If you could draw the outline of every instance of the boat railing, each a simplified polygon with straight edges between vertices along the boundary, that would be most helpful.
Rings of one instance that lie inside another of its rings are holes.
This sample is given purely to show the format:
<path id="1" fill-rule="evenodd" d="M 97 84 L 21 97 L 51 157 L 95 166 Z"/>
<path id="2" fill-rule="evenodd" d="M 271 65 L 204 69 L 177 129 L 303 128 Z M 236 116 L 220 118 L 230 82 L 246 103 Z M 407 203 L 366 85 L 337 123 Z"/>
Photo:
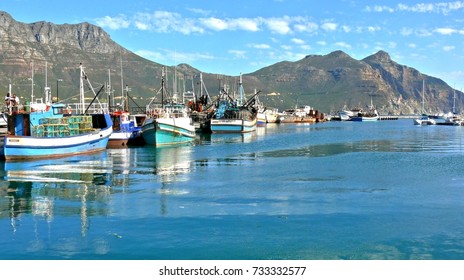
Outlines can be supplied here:
<path id="1" fill-rule="evenodd" d="M 150 116 L 157 118 L 160 117 L 175 118 L 184 117 L 188 116 L 188 114 L 186 106 L 182 104 L 165 104 L 164 106 L 161 104 L 151 104 L 146 106 L 146 113 L 149 117 Z"/>
<path id="2" fill-rule="evenodd" d="M 77 114 L 84 113 L 87 109 L 87 114 L 105 114 L 109 113 L 109 107 L 107 103 L 94 104 L 84 103 L 84 108 L 82 103 L 68 103 L 67 106 L 68 113 Z"/>

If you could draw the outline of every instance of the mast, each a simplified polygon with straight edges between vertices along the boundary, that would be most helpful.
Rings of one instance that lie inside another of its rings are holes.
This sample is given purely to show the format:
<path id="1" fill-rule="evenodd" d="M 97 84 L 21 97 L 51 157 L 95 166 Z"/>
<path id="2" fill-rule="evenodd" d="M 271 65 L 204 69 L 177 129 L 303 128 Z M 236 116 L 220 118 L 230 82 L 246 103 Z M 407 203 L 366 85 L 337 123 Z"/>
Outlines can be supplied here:
<path id="1" fill-rule="evenodd" d="M 48 65 L 46 61 L 45 63 L 45 86 L 44 90 L 45 98 L 45 102 L 46 104 L 51 103 L 51 90 L 49 86 L 48 85 Z"/>
<path id="2" fill-rule="evenodd" d="M 200 72 L 200 97 L 203 96 L 203 81 L 202 72 Z"/>
<path id="3" fill-rule="evenodd" d="M 242 84 L 242 75 L 240 72 L 239 87 L 239 91 L 240 97 L 239 106 L 242 106 L 243 91 Z"/>
<path id="4" fill-rule="evenodd" d="M 164 108 L 164 90 L 165 84 L 164 86 L 165 80 L 164 82 L 165 76 L 165 72 L 164 68 L 162 68 L 162 72 L 161 89 L 161 102 L 163 110 Z"/>
<path id="5" fill-rule="evenodd" d="M 106 92 L 108 97 L 108 104 L 110 104 L 111 102 L 111 76 L 110 72 L 111 72 L 109 68 L 108 70 L 108 83 L 106 88 Z M 114 107 L 114 99 L 113 97 L 112 103 L 112 107 Z"/>
<path id="6" fill-rule="evenodd" d="M 10 82 L 9 86 L 8 93 L 9 94 L 8 99 L 9 97 L 11 101 L 12 95 L 12 86 Z M 8 110 L 11 115 L 12 112 L 12 106 L 11 102 L 8 102 Z"/>
<path id="7" fill-rule="evenodd" d="M 124 98 L 124 89 L 123 74 L 122 62 L 122 58 L 121 56 L 120 65 L 121 81 L 121 102 L 123 102 Z"/>
<path id="8" fill-rule="evenodd" d="M 177 102 L 177 66 L 174 66 L 174 72 L 173 87 L 172 102 Z"/>
<path id="9" fill-rule="evenodd" d="M 422 91 L 422 114 L 424 114 L 424 110 L 425 98 L 425 81 L 423 78 Z"/>
<path id="10" fill-rule="evenodd" d="M 31 102 L 34 102 L 34 63 L 32 60 L 31 71 Z"/>
<path id="11" fill-rule="evenodd" d="M 80 90 L 81 108 L 81 113 L 84 114 L 85 107 L 84 98 L 84 79 L 86 79 L 86 76 L 84 72 L 84 68 L 81 62 L 80 67 Z"/>

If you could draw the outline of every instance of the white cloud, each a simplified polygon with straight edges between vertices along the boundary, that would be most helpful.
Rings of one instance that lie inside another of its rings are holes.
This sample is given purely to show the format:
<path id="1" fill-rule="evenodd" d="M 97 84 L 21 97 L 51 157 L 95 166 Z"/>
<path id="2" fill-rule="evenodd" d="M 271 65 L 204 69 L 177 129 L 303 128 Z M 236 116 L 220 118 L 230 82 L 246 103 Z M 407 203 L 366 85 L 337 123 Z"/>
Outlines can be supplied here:
<path id="1" fill-rule="evenodd" d="M 343 25 L 342 28 L 343 31 L 347 33 L 351 32 L 351 27 L 346 25 Z"/>
<path id="2" fill-rule="evenodd" d="M 248 44 L 249 47 L 257 49 L 269 49 L 271 48 L 270 45 L 266 44 Z"/>
<path id="3" fill-rule="evenodd" d="M 390 7 L 386 6 L 375 5 L 374 7 L 367 6 L 365 9 L 366 11 L 371 12 L 394 12 L 394 9 Z"/>
<path id="4" fill-rule="evenodd" d="M 353 47 L 349 44 L 345 42 L 336 42 L 334 45 L 338 47 L 344 48 L 348 48 L 349 49 Z"/>
<path id="5" fill-rule="evenodd" d="M 325 41 L 318 41 L 317 44 L 322 46 L 326 46 L 327 44 L 327 42 Z"/>
<path id="6" fill-rule="evenodd" d="M 230 30 L 241 30 L 255 32 L 260 30 L 259 25 L 259 20 L 255 19 L 242 18 L 232 19 L 221 19 L 214 17 L 204 18 L 199 19 L 200 23 L 207 28 L 217 31 Z"/>
<path id="7" fill-rule="evenodd" d="M 292 46 L 286 45 L 281 45 L 281 48 L 285 50 L 291 50 L 292 48 Z"/>
<path id="8" fill-rule="evenodd" d="M 454 33 L 459 32 L 455 29 L 451 28 L 438 28 L 434 30 L 434 32 L 444 35 L 450 35 Z"/>
<path id="9" fill-rule="evenodd" d="M 455 49 L 455 46 L 444 46 L 442 49 L 447 52 L 451 51 Z"/>
<path id="10" fill-rule="evenodd" d="M 232 20 L 230 24 L 233 28 L 241 30 L 250 31 L 255 32 L 260 30 L 259 25 L 259 21 L 255 19 L 241 18 L 237 18 L 239 19 Z"/>
<path id="11" fill-rule="evenodd" d="M 299 47 L 303 50 L 311 50 L 312 49 L 310 45 L 304 44 Z"/>
<path id="12" fill-rule="evenodd" d="M 408 47 L 412 48 L 416 48 L 418 46 L 414 43 L 410 43 L 409 42 Z"/>
<path id="13" fill-rule="evenodd" d="M 433 35 L 433 33 L 426 29 L 418 29 L 420 30 L 415 30 L 414 33 L 418 36 L 423 37 L 427 37 Z"/>
<path id="14" fill-rule="evenodd" d="M 296 44 L 301 44 L 299 45 L 305 44 L 305 41 L 301 39 L 297 38 L 292 38 L 291 41 Z"/>
<path id="15" fill-rule="evenodd" d="M 319 25 L 317 23 L 311 22 L 302 22 L 294 25 L 295 30 L 299 32 L 306 32 L 310 33 L 315 32 L 319 29 Z"/>
<path id="16" fill-rule="evenodd" d="M 414 5 L 399 3 L 396 7 L 382 6 L 377 5 L 372 7 L 370 6 L 365 7 L 364 11 L 371 12 L 389 12 L 391 13 L 397 11 L 403 11 L 417 13 L 437 13 L 448 14 L 451 12 L 460 10 L 464 9 L 464 1 L 455 1 L 453 2 L 449 2 L 427 3 L 418 3 Z"/>
<path id="17" fill-rule="evenodd" d="M 102 18 L 99 18 L 95 19 L 96 24 L 101 27 L 104 28 L 108 28 L 112 30 L 122 29 L 124 28 L 128 28 L 130 24 L 130 23 L 129 19 L 128 21 L 125 15 L 120 15 L 116 17 L 114 17 L 106 16 Z"/>
<path id="18" fill-rule="evenodd" d="M 335 31 L 337 27 L 337 24 L 332 22 L 326 22 L 321 25 L 321 28 L 326 31 Z"/>
<path id="19" fill-rule="evenodd" d="M 239 50 L 229 50 L 228 53 L 232 54 L 235 58 L 244 59 L 246 59 L 247 58 L 246 53 L 245 51 Z"/>
<path id="20" fill-rule="evenodd" d="M 147 30 L 154 31 L 160 33 L 166 33 L 174 31 L 179 32 L 184 34 L 197 33 L 203 33 L 204 29 L 198 26 L 193 19 L 184 19 L 180 14 L 166 11 L 156 11 L 153 13 L 137 13 L 134 17 L 134 24 L 138 29 L 143 30 Z"/>
<path id="21" fill-rule="evenodd" d="M 266 25 L 271 31 L 272 32 L 284 35 L 287 34 L 291 33 L 290 22 L 290 18 L 286 17 L 281 17 L 283 18 L 274 18 L 264 19 L 264 22 Z"/>
<path id="22" fill-rule="evenodd" d="M 206 18 L 200 19 L 200 21 L 203 25 L 209 29 L 215 30 L 216 31 L 220 31 L 228 29 L 228 24 L 225 20 L 212 17 L 210 18 Z"/>
<path id="23" fill-rule="evenodd" d="M 376 26 L 368 26 L 367 29 L 369 32 L 373 32 L 381 30 L 380 29 L 380 27 Z"/>

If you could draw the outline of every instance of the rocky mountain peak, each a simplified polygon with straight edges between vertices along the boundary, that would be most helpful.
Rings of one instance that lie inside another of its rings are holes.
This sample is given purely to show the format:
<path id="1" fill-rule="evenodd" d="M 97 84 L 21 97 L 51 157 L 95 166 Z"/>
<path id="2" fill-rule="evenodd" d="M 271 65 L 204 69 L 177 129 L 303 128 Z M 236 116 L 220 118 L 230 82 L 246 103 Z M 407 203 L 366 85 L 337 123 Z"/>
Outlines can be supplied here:
<path id="1" fill-rule="evenodd" d="M 67 47 L 76 48 L 86 52 L 99 53 L 128 52 L 111 40 L 110 36 L 101 28 L 86 22 L 77 24 L 56 24 L 43 21 L 27 24 L 15 21 L 7 12 L 0 11 L 0 34 L 4 43 L 11 42 L 24 43 L 30 43 L 37 44 L 38 49 L 42 48 L 59 50 Z M 11 46 L 3 46 L 5 50 L 12 49 Z"/>
<path id="2" fill-rule="evenodd" d="M 386 52 L 382 50 L 374 54 L 365 58 L 363 61 L 368 61 L 380 63 L 391 63 L 392 61 L 392 60 L 389 54 Z"/>
<path id="3" fill-rule="evenodd" d="M 338 51 L 334 51 L 328 54 L 327 57 L 334 58 L 352 58 L 349 55 L 344 52 L 340 50 L 336 50 Z"/>

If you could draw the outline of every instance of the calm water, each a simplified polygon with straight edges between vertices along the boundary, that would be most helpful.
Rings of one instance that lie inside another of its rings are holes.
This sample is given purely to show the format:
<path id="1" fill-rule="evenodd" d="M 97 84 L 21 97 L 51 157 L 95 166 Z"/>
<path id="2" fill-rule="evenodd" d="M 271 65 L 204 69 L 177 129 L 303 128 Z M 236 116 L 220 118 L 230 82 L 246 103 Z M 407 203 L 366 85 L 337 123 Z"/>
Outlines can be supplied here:
<path id="1" fill-rule="evenodd" d="M 195 145 L 171 148 L 146 147 L 123 150 L 111 150 L 95 155 L 25 163 L 1 163 L 0 200 L 0 258 L 9 259 L 464 259 L 464 127 L 449 127 L 443 126 L 415 127 L 410 119 L 371 123 L 335 122 L 312 125 L 297 124 L 269 125 L 250 135 L 214 135 L 199 138 Z"/>

